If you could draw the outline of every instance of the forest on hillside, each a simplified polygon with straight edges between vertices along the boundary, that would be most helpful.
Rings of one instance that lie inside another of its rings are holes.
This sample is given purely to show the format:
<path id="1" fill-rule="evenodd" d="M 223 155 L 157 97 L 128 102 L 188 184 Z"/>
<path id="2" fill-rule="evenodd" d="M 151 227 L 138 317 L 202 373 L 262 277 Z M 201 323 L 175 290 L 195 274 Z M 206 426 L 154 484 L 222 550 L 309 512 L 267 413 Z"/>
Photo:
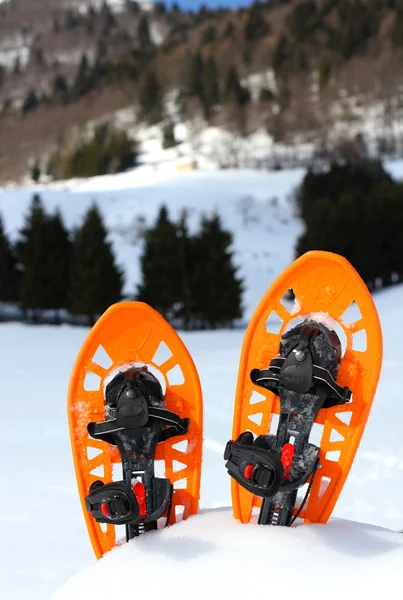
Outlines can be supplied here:
<path id="1" fill-rule="evenodd" d="M 377 138 L 378 153 L 402 153 L 402 140 L 391 124 L 403 108 L 400 95 L 403 42 L 403 8 L 398 0 L 275 0 L 253 3 L 247 8 L 211 10 L 203 6 L 195 12 L 181 10 L 178 5 L 167 6 L 162 2 L 156 2 L 151 10 L 143 10 L 137 2 L 128 0 L 121 12 L 115 13 L 106 1 L 96 7 L 89 2 L 86 11 L 49 0 L 37 0 L 33 13 L 25 0 L 11 0 L 0 6 L 0 38 L 14 35 L 23 41 L 13 53 L 0 52 L 0 180 L 9 179 L 25 170 L 33 155 L 39 160 L 41 170 L 53 175 L 66 170 L 65 163 L 83 141 L 74 131 L 121 108 L 136 107 L 137 120 L 146 124 L 162 123 L 165 133 L 165 144 L 175 144 L 172 134 L 173 121 L 202 118 L 206 125 L 216 125 L 244 137 L 262 126 L 277 143 L 294 144 L 301 141 L 313 141 L 322 150 L 331 144 L 330 130 L 336 119 L 352 124 L 376 102 L 381 102 L 384 125 Z M 108 165 L 110 173 L 118 168 Z"/>

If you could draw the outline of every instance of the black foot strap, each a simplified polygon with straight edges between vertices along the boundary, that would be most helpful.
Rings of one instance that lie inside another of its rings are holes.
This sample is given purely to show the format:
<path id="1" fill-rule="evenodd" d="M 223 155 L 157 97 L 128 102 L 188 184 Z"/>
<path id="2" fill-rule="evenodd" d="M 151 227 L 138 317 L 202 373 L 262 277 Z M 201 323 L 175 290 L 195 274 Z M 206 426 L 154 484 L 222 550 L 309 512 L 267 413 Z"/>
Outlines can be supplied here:
<path id="1" fill-rule="evenodd" d="M 115 525 L 125 524 L 137 521 L 140 515 L 140 508 L 136 497 L 130 486 L 123 482 L 113 482 L 105 485 L 100 481 L 96 481 L 90 486 L 89 494 L 85 499 L 86 507 L 96 521 L 100 523 L 109 523 Z"/>
<path id="2" fill-rule="evenodd" d="M 108 419 L 102 422 L 96 423 L 89 423 L 88 427 L 88 431 L 91 437 L 102 439 L 102 436 L 107 435 L 130 428 L 136 428 L 145 426 L 149 426 L 149 418 L 153 418 L 162 424 L 169 426 L 162 430 L 159 440 L 161 442 L 178 435 L 185 435 L 189 429 L 190 420 L 187 418 L 183 419 L 174 413 L 163 408 L 151 407 L 147 407 L 147 418 L 144 424 L 138 425 L 133 417 L 131 421 L 127 418 L 123 424 L 119 414 L 116 418 Z M 110 409 L 110 414 L 113 415 L 116 409 Z"/>
<path id="3" fill-rule="evenodd" d="M 240 435 L 235 442 L 231 440 L 227 444 L 224 455 L 228 472 L 239 484 L 252 493 L 263 498 L 272 496 L 279 490 L 284 478 L 284 469 L 279 459 L 271 452 L 253 444 L 253 434 L 250 432 L 245 432 Z"/>
<path id="4" fill-rule="evenodd" d="M 264 387 L 278 394 L 278 388 L 285 387 L 281 377 L 284 373 L 285 369 L 282 371 L 287 359 L 283 357 L 277 357 L 272 360 L 268 369 L 252 369 L 250 376 L 252 382 L 261 387 Z M 312 380 L 326 384 L 329 391 L 329 399 L 338 404 L 343 404 L 347 402 L 351 399 L 352 393 L 349 388 L 340 386 L 334 379 L 330 373 L 325 369 L 316 365 L 310 365 L 310 372 L 307 378 L 310 383 L 309 388 L 312 384 Z M 293 374 L 296 380 L 297 368 L 293 368 Z M 287 380 L 287 389 L 294 389 Z M 302 368 L 300 364 L 299 374 L 301 374 Z"/>

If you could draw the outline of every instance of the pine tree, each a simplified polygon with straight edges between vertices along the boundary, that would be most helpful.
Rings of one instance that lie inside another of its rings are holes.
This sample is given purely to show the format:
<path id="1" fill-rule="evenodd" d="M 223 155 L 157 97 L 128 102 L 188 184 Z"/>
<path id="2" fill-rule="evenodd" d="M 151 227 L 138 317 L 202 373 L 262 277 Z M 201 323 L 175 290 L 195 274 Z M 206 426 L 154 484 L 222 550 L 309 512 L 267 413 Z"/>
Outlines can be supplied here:
<path id="1" fill-rule="evenodd" d="M 254 2 L 249 10 L 248 14 L 248 18 L 244 28 L 244 33 L 245 39 L 249 41 L 253 41 L 263 37 L 270 31 L 269 25 L 266 21 L 264 15 L 264 10 L 263 5 L 259 2 Z"/>
<path id="2" fill-rule="evenodd" d="M 205 114 L 208 119 L 210 115 L 213 107 L 220 103 L 220 98 L 219 79 L 217 65 L 214 58 L 210 57 L 206 63 L 203 76 L 204 90 L 204 100 Z"/>
<path id="3" fill-rule="evenodd" d="M 93 87 L 93 80 L 87 57 L 84 52 L 81 59 L 72 88 L 72 96 L 74 100 L 77 100 L 91 91 Z"/>
<path id="4" fill-rule="evenodd" d="M 274 49 L 272 59 L 272 67 L 277 74 L 280 71 L 284 64 L 291 55 L 291 47 L 290 43 L 288 39 L 284 33 L 282 33 Z"/>
<path id="5" fill-rule="evenodd" d="M 40 178 L 41 172 L 38 160 L 36 160 L 32 167 L 31 172 L 31 177 L 34 182 L 38 182 L 39 178 Z"/>
<path id="6" fill-rule="evenodd" d="M 139 98 L 144 118 L 146 118 L 151 125 L 159 122 L 162 120 L 162 102 L 163 98 L 161 85 L 154 71 L 148 70 L 144 75 L 139 92 Z"/>
<path id="7" fill-rule="evenodd" d="M 248 89 L 242 86 L 239 79 L 238 72 L 235 66 L 231 66 L 227 73 L 224 88 L 224 98 L 226 102 L 233 103 L 243 106 L 249 102 L 250 98 L 250 94 Z"/>
<path id="8" fill-rule="evenodd" d="M 53 100 L 57 101 L 61 101 L 63 104 L 67 104 L 69 100 L 69 89 L 67 80 L 62 74 L 57 74 L 53 82 L 53 90 L 52 97 L 53 95 Z"/>
<path id="9" fill-rule="evenodd" d="M 45 306 L 49 291 L 50 281 L 49 271 L 47 267 L 49 259 L 49 247 L 47 244 L 47 231 L 48 217 L 44 210 L 40 196 L 36 194 L 33 196 L 29 212 L 25 220 L 24 226 L 20 232 L 16 247 L 18 263 L 21 265 L 20 287 L 19 294 L 21 305 L 24 310 L 31 309 L 35 310 L 35 318 L 38 318 L 42 310 Z"/>
<path id="10" fill-rule="evenodd" d="M 149 23 L 147 15 L 142 15 L 139 21 L 138 27 L 138 31 L 139 45 L 141 49 L 147 49 L 151 44 L 151 39 L 150 32 Z"/>
<path id="11" fill-rule="evenodd" d="M 39 105 L 39 101 L 35 91 L 33 88 L 30 88 L 24 100 L 22 107 L 22 113 L 24 117 L 28 113 L 34 111 Z"/>
<path id="12" fill-rule="evenodd" d="M 107 240 L 107 231 L 104 225 L 103 220 L 98 208 L 94 205 L 86 214 L 83 224 L 76 232 L 73 244 L 71 280 L 70 310 L 72 314 L 88 316 L 90 326 L 111 304 L 121 301 L 123 284 L 123 273 L 116 267 L 114 254 L 111 245 Z"/>
<path id="13" fill-rule="evenodd" d="M 5 80 L 7 71 L 3 65 L 0 65 L 0 88 L 1 88 Z"/>
<path id="14" fill-rule="evenodd" d="M 177 144 L 175 136 L 174 125 L 172 121 L 168 121 L 164 127 L 163 130 L 163 148 L 165 149 L 173 147 Z"/>
<path id="15" fill-rule="evenodd" d="M 181 214 L 177 229 L 177 250 L 178 280 L 178 299 L 175 314 L 181 321 L 184 329 L 189 329 L 194 320 L 197 304 L 192 292 L 192 275 L 194 267 L 194 258 L 195 242 L 194 237 L 190 236 L 187 223 L 187 214 L 185 210 Z"/>
<path id="16" fill-rule="evenodd" d="M 194 242 L 193 264 L 191 286 L 194 309 L 200 323 L 207 325 L 213 328 L 230 324 L 242 314 L 241 306 L 242 286 L 241 280 L 237 278 L 236 269 L 233 264 L 233 255 L 230 249 L 232 242 L 232 234 L 222 228 L 221 220 L 218 215 L 214 215 L 210 218 L 203 217 L 200 230 Z"/>
<path id="17" fill-rule="evenodd" d="M 16 259 L 13 247 L 6 235 L 1 217 L 0 218 L 0 302 L 16 302 L 18 298 L 18 272 L 16 266 Z"/>
<path id="18" fill-rule="evenodd" d="M 190 66 L 188 86 L 189 95 L 197 97 L 203 102 L 204 86 L 204 62 L 201 54 L 199 51 L 191 57 Z"/>
<path id="19" fill-rule="evenodd" d="M 71 255 L 71 245 L 69 233 L 64 224 L 61 214 L 58 210 L 55 214 L 49 217 L 46 229 L 46 241 L 48 249 L 46 266 L 49 274 L 50 284 L 47 289 L 48 294 L 43 307 L 56 310 L 67 309 L 69 304 L 70 275 Z"/>
<path id="20" fill-rule="evenodd" d="M 151 305 L 167 319 L 172 319 L 175 315 L 174 308 L 180 294 L 178 283 L 180 279 L 180 268 L 178 264 L 178 251 L 177 226 L 171 221 L 166 207 L 162 206 L 154 226 L 145 231 L 143 251 L 140 260 L 142 281 L 137 290 L 138 299 Z"/>

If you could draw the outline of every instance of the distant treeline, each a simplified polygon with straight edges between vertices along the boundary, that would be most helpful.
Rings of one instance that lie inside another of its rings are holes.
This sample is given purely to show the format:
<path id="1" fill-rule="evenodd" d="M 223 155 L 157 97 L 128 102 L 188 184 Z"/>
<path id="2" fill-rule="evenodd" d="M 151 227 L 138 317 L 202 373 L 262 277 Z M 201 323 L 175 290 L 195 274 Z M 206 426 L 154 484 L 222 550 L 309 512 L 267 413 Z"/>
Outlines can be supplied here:
<path id="1" fill-rule="evenodd" d="M 129 298 L 123 296 L 124 272 L 117 264 L 112 246 L 108 239 L 108 232 L 97 206 L 93 205 L 86 214 L 81 225 L 73 231 L 68 230 L 59 211 L 49 215 L 44 209 L 40 196 L 35 194 L 23 226 L 15 243 L 9 241 L 0 218 L 0 302 L 17 306 L 28 321 L 42 323 L 51 310 L 59 322 L 73 318 L 85 320 L 90 324 L 112 304 L 124 299 L 142 300 L 151 305 L 172 323 L 185 328 L 210 328 L 233 325 L 234 320 L 241 317 L 242 282 L 237 276 L 231 251 L 232 235 L 223 228 L 217 215 L 202 217 L 199 230 L 193 235 L 188 232 L 186 212 L 182 214 L 178 222 L 171 221 L 166 208 L 162 206 L 154 226 L 142 230 L 143 251 L 140 259 L 142 280 Z"/>
<path id="2" fill-rule="evenodd" d="M 300 214 L 305 224 L 305 231 L 297 243 L 297 256 L 314 249 L 331 251 L 346 257 L 358 271 L 370 290 L 386 286 L 403 281 L 403 183 L 395 182 L 380 162 L 359 153 L 354 153 L 347 156 L 340 156 L 334 159 L 327 169 L 309 169 L 297 194 L 297 201 Z"/>

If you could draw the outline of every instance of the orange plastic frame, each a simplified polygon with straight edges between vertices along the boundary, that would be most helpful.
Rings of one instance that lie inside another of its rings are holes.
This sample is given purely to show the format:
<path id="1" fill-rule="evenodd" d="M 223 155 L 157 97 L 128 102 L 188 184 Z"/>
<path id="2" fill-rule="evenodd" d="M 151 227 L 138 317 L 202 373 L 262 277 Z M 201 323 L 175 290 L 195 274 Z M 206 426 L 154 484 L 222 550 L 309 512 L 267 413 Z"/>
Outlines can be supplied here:
<path id="1" fill-rule="evenodd" d="M 314 312 L 317 319 L 326 321 L 330 318 L 341 326 L 346 338 L 346 349 L 340 365 L 337 380 L 340 385 L 349 387 L 353 392 L 352 401 L 348 404 L 320 410 L 316 420 L 323 428 L 321 439 L 320 467 L 316 473 L 308 500 L 300 516 L 308 523 L 326 523 L 333 509 L 348 475 L 361 440 L 378 383 L 382 361 L 382 335 L 380 321 L 372 298 L 362 279 L 348 261 L 339 255 L 320 251 L 313 251 L 305 254 L 288 267 L 269 289 L 258 306 L 247 329 L 241 355 L 236 395 L 232 436 L 235 440 L 241 432 L 249 430 L 256 435 L 267 434 L 270 430 L 272 415 L 279 412 L 279 400 L 275 394 L 251 383 L 249 375 L 253 368 L 267 368 L 272 358 L 279 353 L 280 339 L 290 322 Z M 235 517 L 246 523 L 250 520 L 253 507 L 261 505 L 261 500 L 231 480 L 233 509 Z M 354 302 L 359 310 L 360 318 L 348 324 L 343 318 L 344 313 Z M 296 299 L 291 314 L 281 301 L 289 289 L 293 289 Z M 366 332 L 366 348 L 363 352 L 354 348 L 354 335 L 360 332 Z M 269 333 L 267 324 L 269 317 L 277 316 L 282 322 L 279 333 Z"/>
<path id="2" fill-rule="evenodd" d="M 157 448 L 156 460 L 163 460 L 165 476 L 172 482 L 174 489 L 170 524 L 198 512 L 202 454 L 202 393 L 199 378 L 191 356 L 175 331 L 158 313 L 146 304 L 138 302 L 123 302 L 111 306 L 98 321 L 88 335 L 79 353 L 71 376 L 68 398 L 68 412 L 71 442 L 79 493 L 88 531 L 95 554 L 99 558 L 116 544 L 115 526 L 98 524 L 86 510 L 84 500 L 91 484 L 97 479 L 107 483 L 113 480 L 113 463 L 121 463 L 119 454 L 115 448 L 104 442 L 90 438 L 87 432 L 87 423 L 102 421 L 105 417 L 104 389 L 108 378 L 120 368 L 133 363 L 147 364 L 162 375 L 166 387 L 165 406 L 183 418 L 190 417 L 190 428 L 188 434 L 169 439 Z M 122 477 L 121 470 L 117 478 Z"/>

